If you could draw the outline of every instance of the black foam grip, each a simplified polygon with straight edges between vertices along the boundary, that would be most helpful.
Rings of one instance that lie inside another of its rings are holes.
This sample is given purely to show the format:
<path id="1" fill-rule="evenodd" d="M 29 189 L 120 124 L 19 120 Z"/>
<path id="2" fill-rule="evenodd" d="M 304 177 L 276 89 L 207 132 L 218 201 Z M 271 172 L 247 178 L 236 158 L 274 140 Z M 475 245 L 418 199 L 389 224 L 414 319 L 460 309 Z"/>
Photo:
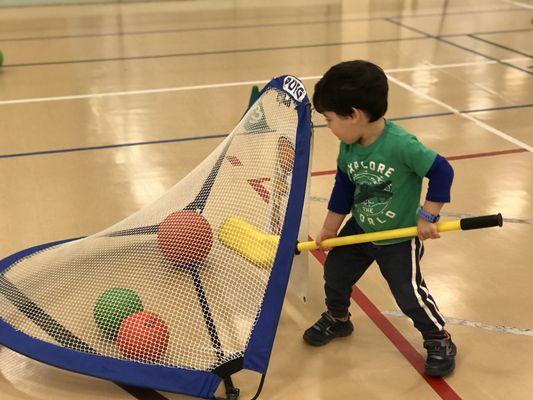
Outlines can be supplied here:
<path id="1" fill-rule="evenodd" d="M 495 215 L 482 216 L 478 217 L 464 218 L 460 220 L 460 225 L 462 230 L 468 230 L 484 228 L 499 226 L 500 228 L 503 224 L 503 220 L 502 215 L 499 213 Z"/>

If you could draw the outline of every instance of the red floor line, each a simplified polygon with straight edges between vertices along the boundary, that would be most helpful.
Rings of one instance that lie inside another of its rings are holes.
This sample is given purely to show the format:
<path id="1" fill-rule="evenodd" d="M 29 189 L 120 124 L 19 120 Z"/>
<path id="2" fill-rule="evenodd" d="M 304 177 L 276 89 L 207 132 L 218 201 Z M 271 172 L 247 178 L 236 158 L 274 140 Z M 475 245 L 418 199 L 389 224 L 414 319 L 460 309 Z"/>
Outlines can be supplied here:
<path id="1" fill-rule="evenodd" d="M 354 286 L 352 294 L 352 298 L 382 332 L 401 353 L 438 395 L 444 400 L 456 400 L 461 398 L 448 384 L 443 378 L 433 378 L 429 377 L 424 374 L 424 359 L 409 342 L 379 310 L 361 290 Z M 312 250 L 311 252 L 316 259 L 324 266 L 326 255 L 322 252 Z"/>
<path id="2" fill-rule="evenodd" d="M 336 172 L 336 170 L 327 170 L 325 171 L 320 171 L 312 172 L 311 176 L 315 176 L 328 175 L 335 174 Z"/>
<path id="3" fill-rule="evenodd" d="M 476 158 L 493 156 L 509 154 L 525 152 L 529 151 L 523 148 L 516 148 L 518 149 L 513 149 L 500 151 L 486 152 L 482 153 L 478 153 L 463 155 L 447 157 L 447 159 L 451 161 L 454 160 L 459 160 L 463 159 Z"/>
<path id="4" fill-rule="evenodd" d="M 488 157 L 493 156 L 510 154 L 517 153 L 527 152 L 528 150 L 521 148 L 515 148 L 517 149 L 512 149 L 500 151 L 477 153 L 463 155 L 453 156 L 446 157 L 446 159 L 450 161 L 466 159 L 475 158 Z M 312 172 L 312 176 L 332 175 L 336 173 L 336 170 L 326 170 L 324 171 L 320 171 Z"/>

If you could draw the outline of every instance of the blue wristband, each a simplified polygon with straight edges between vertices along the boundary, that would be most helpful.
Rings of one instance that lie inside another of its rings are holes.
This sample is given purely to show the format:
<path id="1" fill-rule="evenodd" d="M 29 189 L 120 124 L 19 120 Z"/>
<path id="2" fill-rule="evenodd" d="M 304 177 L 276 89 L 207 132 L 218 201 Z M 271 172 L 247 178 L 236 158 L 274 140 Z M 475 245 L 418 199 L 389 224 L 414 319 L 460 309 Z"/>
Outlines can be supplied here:
<path id="1" fill-rule="evenodd" d="M 440 217 L 440 215 L 436 215 L 436 216 L 425 211 L 421 208 L 419 209 L 418 215 L 427 221 L 431 223 L 435 223 L 439 221 Z"/>

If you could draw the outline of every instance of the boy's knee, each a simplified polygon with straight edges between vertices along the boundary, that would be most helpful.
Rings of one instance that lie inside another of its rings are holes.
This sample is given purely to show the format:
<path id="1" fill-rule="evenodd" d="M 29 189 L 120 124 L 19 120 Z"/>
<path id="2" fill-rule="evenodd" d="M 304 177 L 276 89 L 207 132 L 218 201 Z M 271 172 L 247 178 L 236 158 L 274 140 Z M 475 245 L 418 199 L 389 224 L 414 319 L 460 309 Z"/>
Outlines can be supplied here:
<path id="1" fill-rule="evenodd" d="M 411 309 L 419 307 L 418 299 L 417 298 L 417 294 L 414 287 L 410 284 L 406 283 L 398 286 L 399 287 L 393 288 L 391 286 L 391 290 L 398 304 L 402 306 L 402 308 Z"/>
<path id="2" fill-rule="evenodd" d="M 324 266 L 324 277 L 328 276 L 343 275 L 342 269 L 343 270 L 347 261 L 343 256 L 339 248 L 333 248 L 328 254 L 325 261 Z"/>

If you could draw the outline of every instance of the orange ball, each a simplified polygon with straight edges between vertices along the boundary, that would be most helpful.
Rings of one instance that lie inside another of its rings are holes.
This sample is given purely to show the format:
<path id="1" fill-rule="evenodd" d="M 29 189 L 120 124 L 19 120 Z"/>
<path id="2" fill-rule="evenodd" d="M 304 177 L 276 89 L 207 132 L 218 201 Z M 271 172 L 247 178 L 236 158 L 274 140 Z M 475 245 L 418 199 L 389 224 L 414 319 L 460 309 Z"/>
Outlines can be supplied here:
<path id="1" fill-rule="evenodd" d="M 197 267 L 205 260 L 211 249 L 213 241 L 213 234 L 210 226 L 207 220 L 200 214 L 193 211 L 185 210 L 180 210 L 168 215 L 159 227 L 157 235 L 157 242 L 160 249 L 166 258 L 179 266 L 188 267 Z"/>
<path id="2" fill-rule="evenodd" d="M 167 349 L 170 335 L 169 330 L 164 321 L 156 314 L 149 312 L 137 312 L 126 318 L 122 323 L 118 332 L 117 343 L 120 353 L 125 357 L 139 361 L 152 362 L 158 361 Z"/>
<path id="3" fill-rule="evenodd" d="M 277 152 L 278 162 L 283 171 L 288 174 L 293 171 L 294 163 L 295 151 L 294 146 L 290 140 L 283 136 L 278 138 L 277 148 Z"/>

